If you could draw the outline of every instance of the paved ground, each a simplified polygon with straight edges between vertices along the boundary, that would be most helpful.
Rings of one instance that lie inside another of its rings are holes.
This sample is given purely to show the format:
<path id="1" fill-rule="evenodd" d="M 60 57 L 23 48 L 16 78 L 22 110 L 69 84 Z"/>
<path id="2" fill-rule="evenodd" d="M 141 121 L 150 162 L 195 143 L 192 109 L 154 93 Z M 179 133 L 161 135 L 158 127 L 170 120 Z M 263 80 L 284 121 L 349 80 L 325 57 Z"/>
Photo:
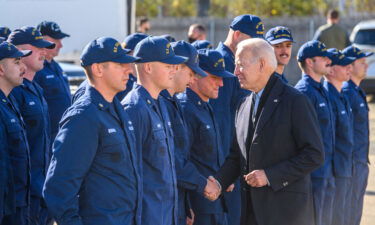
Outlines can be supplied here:
<path id="1" fill-rule="evenodd" d="M 374 225 L 375 223 L 375 103 L 371 103 L 370 106 L 370 125 L 371 129 L 370 132 L 371 136 L 370 151 L 370 162 L 372 163 L 370 166 L 370 172 L 369 181 L 366 193 L 365 199 L 365 203 L 361 225 Z"/>

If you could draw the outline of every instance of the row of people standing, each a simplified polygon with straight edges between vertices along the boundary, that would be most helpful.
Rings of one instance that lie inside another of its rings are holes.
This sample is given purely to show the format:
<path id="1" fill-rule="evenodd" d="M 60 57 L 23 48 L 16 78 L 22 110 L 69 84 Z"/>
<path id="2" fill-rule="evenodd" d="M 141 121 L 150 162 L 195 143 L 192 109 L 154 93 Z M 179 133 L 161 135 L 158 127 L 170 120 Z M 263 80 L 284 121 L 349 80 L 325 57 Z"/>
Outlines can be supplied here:
<path id="1" fill-rule="evenodd" d="M 112 221 L 120 221 L 124 224 L 185 224 L 191 208 L 195 215 L 195 224 L 239 224 L 241 210 L 243 215 L 250 214 L 241 207 L 240 187 L 251 188 L 242 177 L 217 201 L 211 202 L 202 197 L 215 200 L 221 191 L 220 183 L 211 176 L 218 172 L 229 152 L 234 134 L 234 125 L 236 109 L 244 96 L 248 96 L 250 92 L 240 88 L 240 82 L 233 75 L 235 54 L 239 43 L 245 39 L 263 37 L 264 28 L 260 19 L 252 15 L 242 15 L 233 20 L 226 41 L 219 44 L 217 51 L 207 50 L 196 51 L 192 46 L 184 42 L 169 43 L 166 39 L 159 37 L 148 37 L 136 34 L 130 37 L 141 36 L 131 52 L 122 48 L 116 40 L 109 38 L 99 38 L 88 44 L 80 57 L 88 78 L 76 94 L 75 102 L 64 115 L 60 123 L 60 129 L 53 148 L 54 152 L 45 187 L 44 196 L 51 213 L 60 224 L 108 224 Z M 286 81 L 282 73 L 290 58 L 293 39 L 289 30 L 284 27 L 277 27 L 267 32 L 266 39 L 274 47 L 278 64 L 275 75 Z M 326 183 L 312 178 L 316 222 L 322 221 L 324 207 L 334 207 L 319 205 L 323 198 L 330 195 L 332 204 L 334 199 L 342 201 L 341 197 L 347 189 L 333 192 L 326 186 L 322 188 L 319 184 Z M 308 43 L 301 47 L 298 61 L 320 61 L 314 57 L 341 57 L 340 53 L 325 54 L 323 43 Z M 257 224 L 273 224 L 272 221 L 288 221 L 299 224 L 295 215 L 273 215 L 269 212 L 254 211 Z M 351 187 L 358 197 L 360 187 L 355 187 L 343 178 L 343 186 Z M 130 73 L 137 74 L 138 84 L 132 85 L 128 77 Z M 268 184 L 257 189 L 269 189 L 275 182 L 271 179 Z M 326 148 L 324 144 L 325 162 L 331 164 L 333 159 L 327 158 Z M 130 93 L 114 97 L 117 93 L 130 90 Z M 125 40 L 123 47 L 131 48 L 130 42 Z M 175 64 L 182 65 L 176 73 Z M 186 93 L 175 95 L 188 87 Z M 258 202 L 254 202 L 253 208 L 260 207 Z M 285 180 L 281 186 L 290 186 Z M 253 172 L 246 168 L 243 173 Z M 323 136 L 324 143 L 329 136 Z M 362 183 L 367 177 L 361 176 Z M 336 184 L 332 178 L 330 185 Z M 122 107 L 118 104 L 122 98 Z M 109 214 L 108 210 L 117 210 Z M 303 178 L 310 174 L 305 172 Z M 296 186 L 291 182 L 290 187 Z"/>
<path id="2" fill-rule="evenodd" d="M 61 68 L 54 60 L 62 46 L 62 39 L 69 36 L 61 31 L 58 25 L 53 22 L 43 21 L 36 27 L 24 27 L 12 31 L 8 30 L 6 42 L 2 43 L 3 74 L 1 94 L 3 106 L 1 119 L 3 120 L 1 133 L 5 135 L 4 146 L 8 155 L 4 159 L 7 163 L 7 169 L 12 172 L 8 174 L 8 187 L 4 189 L 10 204 L 3 206 L 8 209 L 1 216 L 1 224 L 45 224 L 52 220 L 49 216 L 42 194 L 43 188 L 52 152 L 52 143 L 58 131 L 58 124 L 64 111 L 71 105 L 71 96 L 68 81 Z"/>

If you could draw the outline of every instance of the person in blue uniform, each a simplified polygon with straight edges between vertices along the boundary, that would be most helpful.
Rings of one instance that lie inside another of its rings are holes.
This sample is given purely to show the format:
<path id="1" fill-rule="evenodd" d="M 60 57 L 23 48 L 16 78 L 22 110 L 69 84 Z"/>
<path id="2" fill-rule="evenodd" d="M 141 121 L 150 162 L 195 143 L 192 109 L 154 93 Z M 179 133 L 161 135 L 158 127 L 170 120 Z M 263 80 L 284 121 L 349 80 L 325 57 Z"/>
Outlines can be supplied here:
<path id="1" fill-rule="evenodd" d="M 223 86 L 219 90 L 219 95 L 217 99 L 212 99 L 210 103 L 212 107 L 220 128 L 222 141 L 222 148 L 225 156 L 229 155 L 231 145 L 234 133 L 234 120 L 236 107 L 241 99 L 250 93 L 248 90 L 241 89 L 239 82 L 237 77 L 223 78 Z M 218 51 L 224 56 L 225 68 L 228 72 L 233 73 L 235 68 L 234 56 L 238 44 L 243 40 L 251 38 L 263 38 L 264 28 L 262 21 L 258 16 L 247 14 L 246 14 L 235 17 L 231 23 L 229 31 L 226 39 L 224 42 L 220 42 L 216 49 Z M 228 218 L 229 224 L 234 225 L 240 225 L 240 207 L 241 203 L 240 196 L 239 183 L 237 180 L 233 192 L 229 193 L 225 196 L 228 200 L 229 203 L 228 208 L 229 213 Z"/>
<path id="2" fill-rule="evenodd" d="M 148 36 L 148 35 L 141 33 L 137 33 L 127 36 L 122 44 L 122 46 L 127 53 L 128 55 L 132 55 L 134 49 L 137 43 Z M 133 67 L 133 71 L 130 75 L 129 73 L 129 79 L 126 85 L 126 86 L 125 90 L 121 91 L 115 95 L 121 101 L 133 88 L 137 80 L 136 76 L 134 76 L 134 68 Z M 85 79 L 79 86 L 72 98 L 72 102 L 74 103 L 77 99 L 83 95 L 85 90 L 88 85 L 89 87 L 88 79 Z"/>
<path id="3" fill-rule="evenodd" d="M 192 43 L 190 44 L 193 46 L 198 50 L 201 49 L 213 49 L 213 45 L 207 40 L 197 40 Z"/>
<path id="4" fill-rule="evenodd" d="M 141 220 L 142 194 L 141 169 L 138 162 L 138 154 L 136 150 L 134 131 L 131 119 L 124 111 L 119 101 L 115 95 L 126 87 L 128 76 L 132 71 L 131 63 L 135 62 L 138 58 L 128 56 L 125 51 L 115 39 L 108 37 L 101 37 L 90 42 L 84 49 L 81 56 L 81 63 L 90 82 L 83 96 L 69 107 L 62 118 L 59 131 L 53 145 L 53 154 L 43 192 L 46 203 L 49 210 L 59 224 L 94 225 L 116 225 L 120 224 L 139 225 L 144 224 Z"/>
<path id="5" fill-rule="evenodd" d="M 11 32 L 11 30 L 7 27 L 0 27 L 0 37 L 2 37 L 6 39 L 7 39 L 9 35 Z"/>
<path id="6" fill-rule="evenodd" d="M 342 53 L 336 49 L 328 49 L 329 52 L 334 53 L 331 57 L 331 71 L 325 75 L 324 86 L 328 93 L 328 95 L 332 104 L 332 110 L 334 115 L 335 137 L 335 145 L 333 155 L 333 171 L 335 179 L 335 193 L 333 205 L 332 225 L 340 225 L 348 223 L 348 216 L 351 212 L 351 209 L 349 209 L 351 197 L 350 192 L 350 186 L 352 174 L 353 160 L 352 161 L 353 149 L 353 125 L 352 110 L 350 106 L 349 101 L 346 96 L 342 92 L 342 88 L 343 82 L 350 80 L 351 63 L 356 59 L 352 57 L 347 57 Z"/>
<path id="7" fill-rule="evenodd" d="M 55 47 L 54 43 L 44 40 L 41 34 L 36 28 L 30 27 L 24 27 L 15 30 L 8 36 L 8 41 L 23 50 L 32 50 L 33 54 L 27 57 L 22 58 L 22 62 L 25 64 L 26 68 L 22 85 L 13 89 L 11 94 L 16 100 L 16 104 L 20 111 L 25 123 L 28 143 L 30 148 L 31 172 L 30 195 L 31 193 L 30 206 L 30 224 L 45 224 L 47 219 L 48 213 L 42 197 L 42 190 L 46 175 L 49 163 L 51 150 L 51 145 L 49 111 L 47 103 L 44 97 L 42 88 L 36 83 L 34 79 L 36 72 L 42 69 L 46 53 L 46 48 L 50 49 Z"/>
<path id="8" fill-rule="evenodd" d="M 29 56 L 32 52 L 28 50 L 20 51 L 13 45 L 8 42 L 0 43 L 0 192 L 1 196 L 0 201 L 0 225 L 28 225 L 29 197 L 29 175 L 30 171 L 29 158 L 29 149 L 27 141 L 25 126 L 21 115 L 14 105 L 14 99 L 9 95 L 13 88 L 22 84 L 26 66 L 21 62 L 21 58 Z"/>
<path id="9" fill-rule="evenodd" d="M 294 42 L 291 32 L 287 27 L 281 26 L 277 26 L 272 28 L 266 33 L 265 38 L 269 43 L 273 46 L 278 65 L 277 66 L 276 72 L 276 76 L 280 76 L 280 77 L 285 83 L 289 83 L 284 74 L 284 71 L 286 66 L 289 62 L 291 57 L 292 51 L 292 46 Z"/>
<path id="10" fill-rule="evenodd" d="M 207 50 L 198 50 L 199 58 L 199 65 L 209 76 L 202 78 L 191 84 L 186 91 L 186 96 L 181 97 L 181 102 L 185 120 L 187 124 L 189 141 L 187 146 L 190 152 L 190 158 L 198 170 L 203 176 L 208 177 L 215 174 L 219 169 L 225 160 L 225 156 L 222 147 L 220 128 L 218 124 L 218 120 L 214 113 L 209 101 L 218 97 L 219 93 L 219 88 L 223 86 L 223 78 L 229 78 L 235 75 L 226 71 L 224 64 L 224 58 L 218 51 L 205 49 Z M 211 224 L 224 225 L 229 224 L 226 217 L 227 205 L 223 197 L 213 203 L 199 193 L 190 191 L 189 194 L 191 205 L 195 215 L 195 220 L 194 224 L 200 225 Z M 220 191 L 221 187 L 217 186 Z"/>
<path id="11" fill-rule="evenodd" d="M 2 37 L 0 37 L 0 43 L 4 42 L 5 40 L 6 42 L 6 38 Z"/>
<path id="12" fill-rule="evenodd" d="M 183 57 L 175 55 L 170 43 L 167 39 L 156 36 L 145 38 L 136 45 L 134 52 L 134 57 L 141 57 L 140 61 L 136 63 L 137 79 L 138 84 L 121 102 L 126 112 L 131 116 L 134 129 L 138 153 L 142 156 L 141 166 L 143 170 L 143 190 L 142 213 L 142 225 L 177 225 L 177 204 L 178 198 L 174 156 L 175 152 L 170 119 L 163 99 L 159 97 L 160 92 L 165 89 L 172 87 L 173 83 L 173 76 L 176 70 L 175 68 L 177 64 L 184 63 L 187 59 Z"/>
<path id="13" fill-rule="evenodd" d="M 61 41 L 65 38 L 70 36 L 62 31 L 57 23 L 50 21 L 44 21 L 37 25 L 37 28 L 43 36 L 44 39 L 55 44 L 54 48 L 46 50 L 44 65 L 43 69 L 37 72 L 34 79 L 42 88 L 44 97 L 48 103 L 50 121 L 51 131 L 51 140 L 53 141 L 58 131 L 58 125 L 61 118 L 66 109 L 71 105 L 71 97 L 69 83 L 66 75 L 54 58 L 59 55 L 59 51 L 63 46 Z"/>
<path id="14" fill-rule="evenodd" d="M 349 99 L 349 103 L 352 109 L 353 119 L 353 137 L 354 141 L 353 146 L 353 171 L 351 185 L 351 202 L 348 208 L 351 209 L 350 216 L 348 224 L 355 225 L 360 225 L 363 207 L 363 202 L 366 189 L 369 171 L 368 163 L 369 145 L 369 108 L 366 99 L 366 94 L 360 86 L 361 81 L 366 77 L 366 73 L 368 66 L 365 59 L 375 53 L 364 52 L 354 46 L 350 46 L 341 51 L 347 56 L 356 58 L 352 64 L 351 79 L 344 83 L 342 90 L 345 96 Z"/>
<path id="15" fill-rule="evenodd" d="M 333 202 L 335 191 L 333 168 L 333 159 L 335 139 L 334 117 L 331 102 L 329 98 L 328 93 L 324 88 L 321 79 L 330 72 L 330 65 L 331 61 L 329 56 L 331 56 L 324 44 L 318 41 L 309 41 L 302 45 L 298 51 L 297 58 L 299 66 L 302 71 L 302 77 L 295 86 L 295 88 L 305 94 L 311 101 L 317 114 L 321 133 L 323 139 L 324 151 L 325 156 L 323 165 L 311 173 L 313 195 L 315 214 L 315 221 L 317 225 L 322 225 L 331 224 L 333 209 Z"/>
<path id="16" fill-rule="evenodd" d="M 160 94 L 165 100 L 166 107 L 170 117 L 174 136 L 173 136 L 175 147 L 175 162 L 178 190 L 178 225 L 194 224 L 194 212 L 191 212 L 188 197 L 188 190 L 197 192 L 203 195 L 206 192 L 215 192 L 216 183 L 209 180 L 197 168 L 190 158 L 189 142 L 187 124 L 183 115 L 182 107 L 176 95 L 181 94 L 186 90 L 186 87 L 192 85 L 198 79 L 201 77 L 205 77 L 208 75 L 199 66 L 199 62 L 197 50 L 190 44 L 184 41 L 170 43 L 173 49 L 177 55 L 183 56 L 188 58 L 188 61 L 178 67 L 180 67 L 176 74 L 174 75 L 172 87 L 162 91 Z"/>

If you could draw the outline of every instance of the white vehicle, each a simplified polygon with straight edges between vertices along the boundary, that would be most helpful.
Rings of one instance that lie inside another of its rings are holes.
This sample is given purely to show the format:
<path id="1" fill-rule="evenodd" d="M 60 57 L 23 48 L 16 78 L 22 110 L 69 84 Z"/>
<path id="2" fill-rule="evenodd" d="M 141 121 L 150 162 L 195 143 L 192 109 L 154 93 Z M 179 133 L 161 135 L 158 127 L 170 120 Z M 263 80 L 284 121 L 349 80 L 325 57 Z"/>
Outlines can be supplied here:
<path id="1" fill-rule="evenodd" d="M 357 24 L 354 28 L 350 36 L 350 40 L 353 44 L 355 46 L 364 51 L 371 52 L 375 52 L 375 20 L 366 20 L 368 21 L 363 21 Z M 362 82 L 361 86 L 363 87 L 366 92 L 375 94 L 375 54 L 367 58 L 367 62 L 369 66 L 367 71 L 367 75 L 366 79 Z"/>

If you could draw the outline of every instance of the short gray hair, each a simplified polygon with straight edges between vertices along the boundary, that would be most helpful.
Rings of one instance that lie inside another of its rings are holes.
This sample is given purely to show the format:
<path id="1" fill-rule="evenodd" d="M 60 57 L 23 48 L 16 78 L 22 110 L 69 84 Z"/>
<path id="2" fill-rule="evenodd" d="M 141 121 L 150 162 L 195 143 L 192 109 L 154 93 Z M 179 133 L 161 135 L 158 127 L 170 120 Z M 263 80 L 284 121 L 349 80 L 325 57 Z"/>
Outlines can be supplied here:
<path id="1" fill-rule="evenodd" d="M 256 59 L 262 58 L 266 61 L 268 65 L 273 71 L 276 70 L 277 66 L 277 60 L 275 54 L 274 49 L 268 42 L 263 39 L 257 38 L 250 38 L 252 39 L 247 39 L 240 42 L 237 47 L 237 51 L 239 51 L 242 49 L 244 49 L 251 53 L 253 60 L 258 60 Z"/>

